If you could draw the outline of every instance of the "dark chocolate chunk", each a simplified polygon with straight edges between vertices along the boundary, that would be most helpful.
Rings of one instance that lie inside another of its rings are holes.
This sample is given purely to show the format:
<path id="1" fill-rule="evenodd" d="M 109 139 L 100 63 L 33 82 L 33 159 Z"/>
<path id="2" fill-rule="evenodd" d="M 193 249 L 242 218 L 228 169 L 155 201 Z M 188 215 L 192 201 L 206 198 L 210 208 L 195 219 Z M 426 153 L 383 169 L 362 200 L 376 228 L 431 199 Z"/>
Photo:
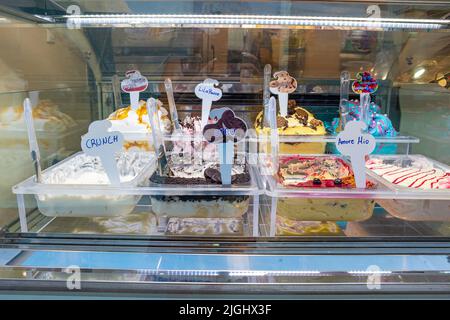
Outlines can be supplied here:
<path id="1" fill-rule="evenodd" d="M 307 123 L 309 115 L 308 114 L 306 111 L 300 108 L 296 108 L 295 111 L 295 116 L 302 124 L 306 126 L 308 122 Z"/>
<path id="2" fill-rule="evenodd" d="M 214 182 L 217 183 L 221 183 L 221 175 L 219 170 L 212 168 L 207 168 L 204 173 L 205 179 L 210 179 Z"/>
<path id="3" fill-rule="evenodd" d="M 278 116 L 277 119 L 277 127 L 280 128 L 284 128 L 288 127 L 288 120 L 281 116 Z"/>
<path id="4" fill-rule="evenodd" d="M 289 99 L 288 102 L 288 108 L 290 109 L 294 109 L 297 105 L 295 100 L 291 99 Z"/>
<path id="5" fill-rule="evenodd" d="M 244 138 L 247 130 L 247 127 L 245 123 L 242 119 L 235 117 L 234 111 L 227 110 L 223 112 L 222 116 L 217 123 L 211 124 L 207 124 L 203 129 L 203 134 L 206 140 L 211 143 L 220 143 L 228 141 L 231 136 L 224 134 L 223 129 L 233 129 L 237 131 L 234 137 L 235 142 L 239 141 Z"/>
<path id="6" fill-rule="evenodd" d="M 310 127 L 315 130 L 317 129 L 317 127 L 322 125 L 323 124 L 322 121 L 315 119 L 311 119 L 310 123 Z"/>
<path id="7" fill-rule="evenodd" d="M 165 175 L 161 176 L 156 172 L 150 177 L 150 182 L 156 184 L 182 185 L 200 185 L 221 184 L 220 171 L 217 169 L 211 168 L 205 169 L 205 178 L 190 178 L 167 176 Z M 232 176 L 232 184 L 240 185 L 244 185 L 250 183 L 250 175 L 247 168 L 245 168 L 244 173 L 238 174 Z"/>
<path id="8" fill-rule="evenodd" d="M 191 195 L 181 196 L 176 196 L 156 195 L 152 195 L 151 198 L 156 200 L 168 202 L 180 202 L 178 201 L 186 202 L 190 202 L 213 201 L 225 201 L 241 203 L 249 199 L 249 196 L 229 195 L 220 196 L 218 195 L 207 195 L 195 196 Z"/>

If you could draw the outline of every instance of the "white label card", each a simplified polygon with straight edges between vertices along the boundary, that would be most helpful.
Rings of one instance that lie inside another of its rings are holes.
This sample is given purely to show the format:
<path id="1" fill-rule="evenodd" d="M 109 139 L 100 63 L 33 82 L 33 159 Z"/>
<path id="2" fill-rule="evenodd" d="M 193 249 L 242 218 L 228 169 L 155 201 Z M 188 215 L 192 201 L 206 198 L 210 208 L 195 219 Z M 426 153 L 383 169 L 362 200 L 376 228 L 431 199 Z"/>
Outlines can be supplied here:
<path id="1" fill-rule="evenodd" d="M 274 94 L 278 96 L 280 111 L 281 116 L 287 116 L 288 112 L 288 94 L 295 92 L 297 88 L 297 83 L 296 79 L 289 75 L 288 71 L 279 71 L 274 73 L 274 77 L 276 80 L 271 81 L 269 85 L 270 87 L 270 91 Z"/>
<path id="2" fill-rule="evenodd" d="M 211 79 L 205 79 L 202 83 L 198 84 L 195 88 L 195 93 L 198 98 L 202 100 L 202 104 L 201 121 L 202 129 L 207 124 L 210 111 L 211 107 L 213 101 L 218 101 L 222 96 L 222 89 L 215 87 L 219 85 L 219 83 L 217 80 Z"/>
<path id="3" fill-rule="evenodd" d="M 133 92 L 141 92 L 146 90 L 148 86 L 148 80 L 137 70 L 130 70 L 125 73 L 126 79 L 122 80 L 121 84 L 121 88 L 123 91 L 128 93 Z"/>
<path id="4" fill-rule="evenodd" d="M 83 136 L 81 140 L 81 148 L 87 155 L 99 157 L 102 163 L 102 165 L 109 179 L 111 184 L 120 184 L 120 177 L 115 158 L 115 154 L 121 151 L 123 146 L 123 136 L 121 132 L 117 131 L 108 131 L 111 126 L 111 122 L 108 120 L 102 120 L 98 121 L 95 121 L 90 124 L 88 133 Z"/>
<path id="5" fill-rule="evenodd" d="M 376 144 L 375 138 L 370 134 L 362 132 L 366 129 L 366 124 L 362 121 L 349 121 L 346 125 L 344 130 L 337 135 L 336 140 L 336 146 L 338 151 L 345 155 L 350 156 L 352 166 L 355 177 L 356 188 L 366 188 L 365 156 L 373 152 L 375 148 Z"/>
<path id="6" fill-rule="evenodd" d="M 139 93 L 146 90 L 148 86 L 148 82 L 147 78 L 142 75 L 138 70 L 130 70 L 125 73 L 126 79 L 121 81 L 121 89 L 125 92 L 130 93 L 130 102 L 132 110 L 137 110 L 139 106 Z"/>

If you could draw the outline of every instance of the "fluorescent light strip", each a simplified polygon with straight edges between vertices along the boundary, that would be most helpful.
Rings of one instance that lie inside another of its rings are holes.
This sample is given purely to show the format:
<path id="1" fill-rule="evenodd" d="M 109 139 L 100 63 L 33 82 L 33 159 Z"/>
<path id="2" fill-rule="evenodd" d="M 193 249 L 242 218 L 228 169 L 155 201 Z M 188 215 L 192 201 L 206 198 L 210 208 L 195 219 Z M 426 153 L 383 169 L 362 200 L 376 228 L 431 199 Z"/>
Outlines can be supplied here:
<path id="1" fill-rule="evenodd" d="M 308 271 L 258 271 L 245 270 L 241 271 L 231 271 L 229 272 L 229 276 L 238 276 L 236 277 L 243 276 L 297 276 L 311 276 L 320 274 L 320 271 L 312 270 Z"/>
<path id="2" fill-rule="evenodd" d="M 42 15 L 35 14 L 34 16 L 37 18 L 38 18 L 45 21 L 53 23 L 54 21 L 55 23 L 55 19 L 54 18 L 50 16 Z"/>
<path id="3" fill-rule="evenodd" d="M 81 26 L 96 25 L 105 25 L 109 26 L 129 24 L 154 25 L 216 25 L 239 26 L 255 27 L 259 25 L 276 26 L 307 26 L 330 27 L 356 27 L 379 28 L 396 28 L 419 29 L 439 29 L 448 27 L 450 23 L 448 20 L 424 19 L 369 18 L 339 17 L 296 16 L 270 16 L 248 15 L 135 15 L 120 14 L 116 15 L 68 15 L 64 16 L 67 22 Z"/>
<path id="4" fill-rule="evenodd" d="M 355 271 L 348 271 L 349 274 L 356 275 L 367 275 L 384 274 L 392 274 L 392 271 L 386 271 L 378 270 L 380 271 L 375 270 L 371 271 L 365 270 L 359 270 Z"/>

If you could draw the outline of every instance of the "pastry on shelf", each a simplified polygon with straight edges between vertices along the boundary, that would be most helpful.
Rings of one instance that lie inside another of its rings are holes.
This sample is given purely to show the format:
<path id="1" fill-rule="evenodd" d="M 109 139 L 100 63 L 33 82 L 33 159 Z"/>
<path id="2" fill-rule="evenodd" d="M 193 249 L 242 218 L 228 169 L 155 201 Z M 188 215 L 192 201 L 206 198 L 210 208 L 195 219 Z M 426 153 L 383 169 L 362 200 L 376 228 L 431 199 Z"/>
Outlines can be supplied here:
<path id="1" fill-rule="evenodd" d="M 60 111 L 57 105 L 49 100 L 42 100 L 33 108 L 32 112 L 35 130 L 38 132 L 61 132 L 73 127 L 77 127 L 77 122 L 66 114 Z M 8 107 L 0 108 L 0 130 L 21 130 L 25 131 L 26 129 L 24 117 L 24 111 L 22 106 Z"/>
<path id="2" fill-rule="evenodd" d="M 72 153 L 79 148 L 79 141 L 80 135 L 85 129 L 87 122 L 81 121 L 76 121 L 70 116 L 60 111 L 58 105 L 49 100 L 41 100 L 32 108 L 33 121 L 42 158 L 63 158 L 67 152 Z M 28 150 L 28 138 L 27 129 L 24 117 L 24 111 L 22 106 L 9 106 L 0 108 L 0 148 L 10 150 L 14 149 L 23 150 Z"/>

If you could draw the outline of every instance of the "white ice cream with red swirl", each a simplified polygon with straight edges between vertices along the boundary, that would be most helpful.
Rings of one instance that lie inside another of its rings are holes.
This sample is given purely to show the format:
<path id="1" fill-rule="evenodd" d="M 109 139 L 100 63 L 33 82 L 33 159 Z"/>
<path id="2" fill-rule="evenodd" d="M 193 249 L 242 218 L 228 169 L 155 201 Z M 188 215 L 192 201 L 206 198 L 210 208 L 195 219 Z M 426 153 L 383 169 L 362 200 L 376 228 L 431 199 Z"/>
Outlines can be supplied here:
<path id="1" fill-rule="evenodd" d="M 450 189 L 450 172 L 436 167 L 429 161 L 425 159 L 410 160 L 408 159 L 399 160 L 374 158 L 366 161 L 366 167 L 381 177 L 393 184 L 405 187 L 419 189 Z"/>

